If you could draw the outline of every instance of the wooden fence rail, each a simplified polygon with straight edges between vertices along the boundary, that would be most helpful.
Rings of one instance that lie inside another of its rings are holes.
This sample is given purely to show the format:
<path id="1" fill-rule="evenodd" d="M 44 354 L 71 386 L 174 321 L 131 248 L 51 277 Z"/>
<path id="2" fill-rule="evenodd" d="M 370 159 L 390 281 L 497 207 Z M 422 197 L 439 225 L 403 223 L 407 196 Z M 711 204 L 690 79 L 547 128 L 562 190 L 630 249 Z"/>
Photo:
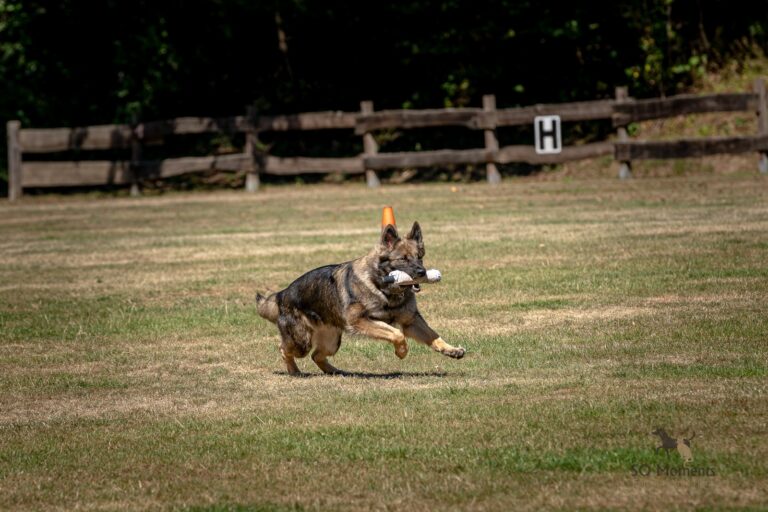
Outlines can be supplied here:
<path id="1" fill-rule="evenodd" d="M 352 174 L 365 173 L 369 186 L 379 185 L 376 171 L 393 168 L 472 164 L 485 164 L 489 183 L 501 181 L 496 165 L 516 162 L 551 164 L 612 154 L 622 164 L 621 177 L 630 176 L 632 160 L 697 157 L 721 153 L 757 152 L 760 156 L 759 166 L 761 173 L 768 173 L 768 109 L 765 80 L 757 79 L 752 92 L 678 96 L 638 100 L 626 97 L 626 89 L 618 88 L 614 99 L 497 109 L 494 95 L 484 96 L 482 108 L 374 111 L 372 102 L 362 102 L 360 112 L 331 111 L 272 116 L 256 115 L 250 108 L 246 115 L 219 118 L 189 117 L 143 123 L 48 129 L 22 128 L 17 120 L 7 122 L 10 200 L 21 197 L 23 188 L 37 187 L 105 185 L 132 185 L 136 191 L 141 180 L 163 178 L 210 170 L 246 171 L 248 177 L 246 187 L 250 191 L 258 190 L 259 174 L 286 175 L 339 172 Z M 754 112 L 758 118 L 758 132 L 752 137 L 714 137 L 657 142 L 629 140 L 624 127 L 633 122 L 711 112 L 744 112 Z M 539 115 L 559 115 L 563 122 L 609 120 L 618 131 L 618 140 L 564 147 L 559 154 L 537 154 L 532 146 L 499 146 L 495 130 L 502 127 L 528 125 Z M 364 153 L 342 158 L 281 157 L 265 154 L 258 149 L 258 134 L 277 130 L 352 130 L 363 139 Z M 376 130 L 426 128 L 456 126 L 485 132 L 485 147 L 476 149 L 380 153 L 374 137 Z M 242 153 L 214 156 L 171 158 L 158 161 L 141 161 L 143 144 L 162 144 L 165 137 L 205 133 L 246 133 L 246 144 Z M 22 155 L 76 151 L 131 149 L 130 161 L 26 161 Z"/>

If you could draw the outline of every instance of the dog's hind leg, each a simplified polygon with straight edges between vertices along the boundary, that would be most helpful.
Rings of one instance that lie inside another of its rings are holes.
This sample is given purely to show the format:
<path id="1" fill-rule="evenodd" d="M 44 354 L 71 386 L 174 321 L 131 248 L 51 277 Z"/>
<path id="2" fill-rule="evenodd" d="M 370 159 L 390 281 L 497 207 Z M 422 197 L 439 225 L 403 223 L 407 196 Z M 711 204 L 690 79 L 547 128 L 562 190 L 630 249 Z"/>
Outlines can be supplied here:
<path id="1" fill-rule="evenodd" d="M 283 360 L 286 365 L 288 373 L 292 375 L 301 375 L 301 372 L 298 367 L 295 361 L 295 358 L 291 351 L 290 347 L 290 343 L 286 343 L 283 341 L 280 346 L 280 352 Z"/>
<path id="2" fill-rule="evenodd" d="M 295 362 L 296 357 L 300 358 L 306 356 L 311 345 L 311 339 L 312 333 L 307 327 L 303 321 L 294 317 L 287 315 L 280 315 L 277 322 L 281 337 L 280 352 L 289 374 L 294 375 L 302 374 Z"/>
<path id="3" fill-rule="evenodd" d="M 341 342 L 341 331 L 337 329 L 327 328 L 319 328 L 314 333 L 312 337 L 312 345 L 314 349 L 312 353 L 312 359 L 325 374 L 342 375 L 346 373 L 338 369 L 328 362 L 327 358 L 334 355 L 337 351 Z"/>
<path id="4" fill-rule="evenodd" d="M 420 313 L 416 312 L 409 324 L 403 326 L 403 330 L 405 335 L 429 346 L 434 350 L 449 357 L 460 359 L 464 357 L 466 350 L 462 347 L 455 347 L 447 343 L 433 330 L 429 326 L 423 318 Z"/>

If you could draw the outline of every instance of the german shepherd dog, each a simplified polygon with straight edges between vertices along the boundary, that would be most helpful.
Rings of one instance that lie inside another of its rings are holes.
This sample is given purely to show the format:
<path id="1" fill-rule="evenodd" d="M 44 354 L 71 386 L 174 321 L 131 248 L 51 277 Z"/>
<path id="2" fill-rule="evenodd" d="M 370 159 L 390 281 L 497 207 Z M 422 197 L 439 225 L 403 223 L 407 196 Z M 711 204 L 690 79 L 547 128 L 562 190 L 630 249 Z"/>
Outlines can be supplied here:
<path id="1" fill-rule="evenodd" d="M 339 350 L 342 332 L 362 334 L 392 343 L 397 356 L 402 359 L 408 354 L 407 337 L 416 340 L 447 356 L 458 359 L 465 355 L 465 348 L 451 346 L 430 328 L 417 309 L 415 294 L 419 285 L 405 286 L 385 283 L 384 278 L 393 270 L 405 271 L 417 282 L 426 280 L 426 271 L 422 262 L 425 252 L 420 225 L 416 221 L 404 240 L 390 223 L 382 231 L 380 242 L 365 256 L 348 262 L 320 267 L 304 274 L 283 290 L 268 296 L 256 295 L 258 314 L 277 325 L 281 336 L 280 352 L 290 374 L 301 375 L 295 359 L 305 357 L 312 349 L 312 359 L 322 371 L 328 374 L 344 374 L 326 360 Z"/>

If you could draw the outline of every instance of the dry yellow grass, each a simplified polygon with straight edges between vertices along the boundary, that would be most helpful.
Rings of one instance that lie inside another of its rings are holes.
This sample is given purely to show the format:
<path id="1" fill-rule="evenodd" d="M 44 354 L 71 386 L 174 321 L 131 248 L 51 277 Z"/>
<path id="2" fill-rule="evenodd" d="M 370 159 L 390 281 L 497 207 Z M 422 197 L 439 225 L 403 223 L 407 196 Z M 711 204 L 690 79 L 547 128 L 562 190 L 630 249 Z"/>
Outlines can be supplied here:
<path id="1" fill-rule="evenodd" d="M 768 181 L 748 171 L 731 175 L 639 180 L 507 181 L 501 187 L 425 185 L 366 190 L 358 186 L 274 187 L 254 196 L 234 192 L 185 194 L 142 198 L 40 197 L 0 207 L 0 508 L 19 510 L 194 508 L 198 510 L 390 510 L 629 509 L 759 507 L 767 502 L 765 425 L 768 358 L 765 351 L 768 235 Z M 254 291 L 282 287 L 309 268 L 362 255 L 376 240 L 380 206 L 393 204 L 401 227 L 419 219 L 425 231 L 428 264 L 444 271 L 444 282 L 424 289 L 419 302 L 427 319 L 446 338 L 470 349 L 464 361 L 452 361 L 417 346 L 400 362 L 386 344 L 356 337 L 345 338 L 335 363 L 358 377 L 325 377 L 306 359 L 299 363 L 311 376 L 290 379 L 281 367 L 275 328 L 257 317 L 252 302 Z M 681 466 L 677 459 L 653 452 L 659 441 L 649 433 L 659 424 L 679 436 L 696 432 L 692 445 L 695 466 L 715 470 L 716 477 L 632 476 L 633 464 Z"/>

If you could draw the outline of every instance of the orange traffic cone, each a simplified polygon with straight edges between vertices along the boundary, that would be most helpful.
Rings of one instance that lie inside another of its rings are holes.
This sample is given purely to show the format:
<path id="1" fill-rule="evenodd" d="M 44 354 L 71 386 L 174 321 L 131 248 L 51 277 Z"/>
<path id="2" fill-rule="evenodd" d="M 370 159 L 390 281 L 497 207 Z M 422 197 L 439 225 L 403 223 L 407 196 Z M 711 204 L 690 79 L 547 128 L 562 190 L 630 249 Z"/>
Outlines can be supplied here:
<path id="1" fill-rule="evenodd" d="M 395 217 L 394 216 L 393 209 L 391 206 L 383 207 L 382 218 L 382 230 L 389 224 L 396 227 Z"/>

